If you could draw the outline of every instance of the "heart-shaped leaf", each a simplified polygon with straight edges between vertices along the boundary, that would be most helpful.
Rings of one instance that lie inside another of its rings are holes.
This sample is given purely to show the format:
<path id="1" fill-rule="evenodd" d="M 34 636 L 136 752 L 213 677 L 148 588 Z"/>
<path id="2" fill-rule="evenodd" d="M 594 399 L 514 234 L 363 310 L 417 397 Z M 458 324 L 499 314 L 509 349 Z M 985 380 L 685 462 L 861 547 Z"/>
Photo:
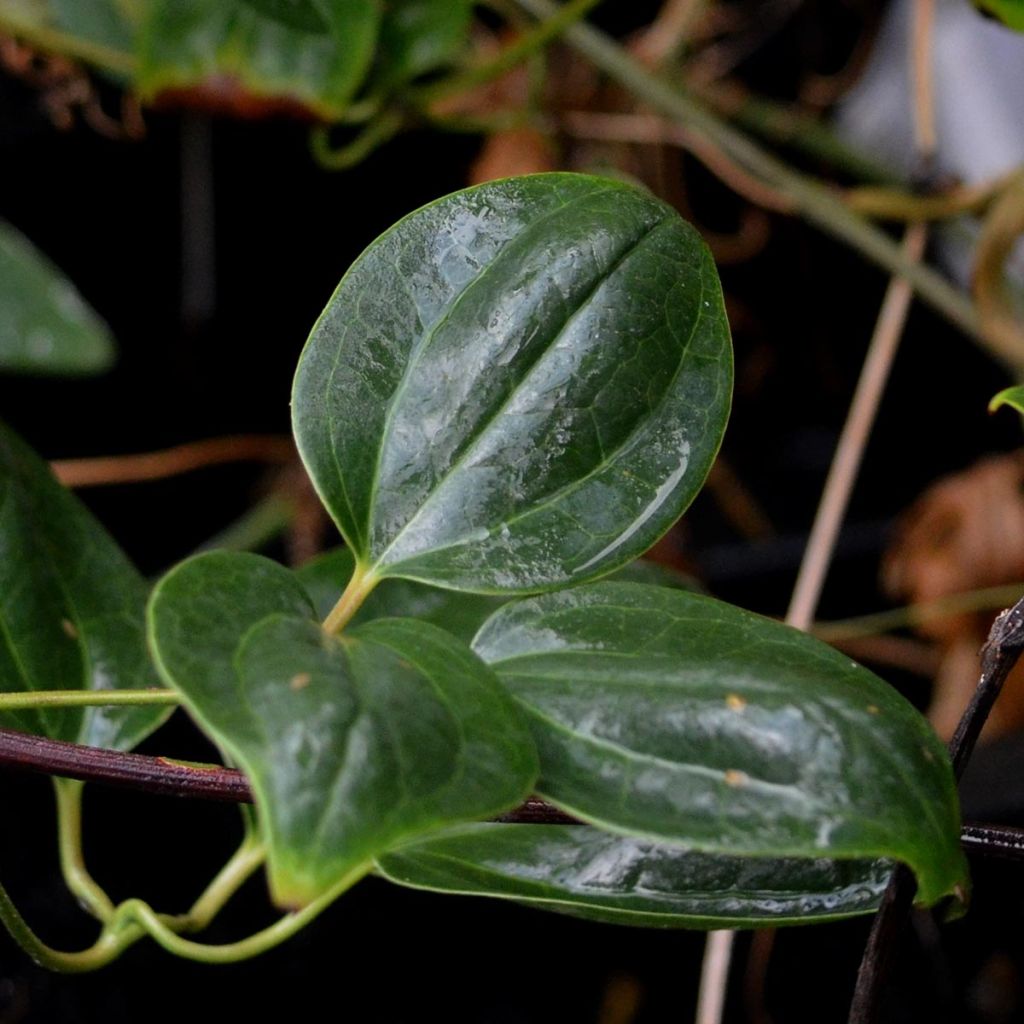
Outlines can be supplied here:
<path id="1" fill-rule="evenodd" d="M 351 620 L 354 625 L 382 617 L 409 617 L 433 623 L 469 644 L 487 618 L 506 602 L 505 598 L 442 589 L 410 580 L 387 579 L 368 595 Z M 313 602 L 319 618 L 326 619 L 355 570 L 355 560 L 349 548 L 337 548 L 314 558 L 295 571 Z M 651 583 L 691 590 L 698 589 L 693 578 L 653 562 L 636 560 L 613 573 L 614 579 Z"/>
<path id="2" fill-rule="evenodd" d="M 876 911 L 893 866 L 885 861 L 843 861 L 730 857 L 690 852 L 674 846 L 615 835 L 586 826 L 477 824 L 457 827 L 395 849 L 378 860 L 378 870 L 389 880 L 406 886 L 449 893 L 497 897 L 604 922 L 650 927 L 707 929 L 761 927 L 824 922 Z"/>
<path id="3" fill-rule="evenodd" d="M 309 339 L 298 368 L 293 397 L 294 434 L 314 484 L 369 578 L 397 576 L 475 592 L 531 592 L 565 586 L 606 573 L 642 553 L 683 511 L 703 482 L 724 431 L 731 391 L 731 353 L 720 288 L 712 261 L 699 237 L 672 209 L 637 188 L 587 175 L 546 174 L 489 183 L 449 196 L 410 215 L 374 242 L 346 274 Z"/>
<path id="4" fill-rule="evenodd" d="M 614 830 L 714 853 L 772 857 L 889 858 L 906 862 L 917 873 L 920 901 L 929 904 L 963 887 L 967 868 L 960 848 L 958 801 L 946 752 L 926 721 L 888 685 L 838 652 L 800 632 L 701 595 L 635 584 L 603 583 L 504 606 L 482 628 L 473 644 L 529 714 L 543 769 L 537 791 L 575 815 Z"/>
<path id="5" fill-rule="evenodd" d="M 10 225 L 0 222 L 0 371 L 40 374 L 76 375 L 97 373 L 109 368 L 114 358 L 114 347 L 109 329 L 83 301 L 74 287 L 47 259 Z"/>
<path id="6" fill-rule="evenodd" d="M 400 841 L 450 824 L 488 816 L 515 805 L 528 793 L 537 771 L 536 753 L 520 713 L 489 670 L 462 644 L 434 626 L 409 620 L 381 620 L 332 638 L 321 629 L 300 583 L 291 572 L 257 555 L 217 552 L 195 557 L 170 572 L 155 589 L 149 611 L 151 642 L 163 677 L 179 691 L 199 724 L 250 777 L 267 843 L 272 896 L 281 905 L 295 908 L 348 885 L 367 871 L 373 857 Z"/>
<path id="7" fill-rule="evenodd" d="M 137 689 L 160 686 L 146 649 L 144 620 L 148 586 L 115 543 L 78 500 L 56 482 L 46 465 L 6 427 L 0 424 L 0 690 L 7 692 L 64 689 Z M 98 747 L 128 750 L 163 721 L 170 709 L 158 707 L 101 707 L 86 709 L 48 709 L 0 713 L 2 726 Z"/>
<path id="8" fill-rule="evenodd" d="M 380 10 L 375 0 L 333 0 L 319 8 L 329 28 L 319 35 L 264 14 L 240 0 L 151 0 L 141 32 L 137 87 L 145 100 L 165 98 L 170 94 L 242 115 L 277 109 L 305 109 L 321 119 L 337 119 L 344 111 L 369 70 L 379 26 Z"/>

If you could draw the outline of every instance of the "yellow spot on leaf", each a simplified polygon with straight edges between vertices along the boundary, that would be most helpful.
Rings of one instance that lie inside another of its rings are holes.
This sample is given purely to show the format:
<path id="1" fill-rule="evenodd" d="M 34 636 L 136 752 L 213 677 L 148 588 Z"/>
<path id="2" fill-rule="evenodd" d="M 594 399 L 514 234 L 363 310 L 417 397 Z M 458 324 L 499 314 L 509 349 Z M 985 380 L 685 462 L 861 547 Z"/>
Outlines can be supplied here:
<path id="1" fill-rule="evenodd" d="M 734 787 L 740 787 L 744 785 L 750 780 L 746 773 L 739 770 L 730 769 L 725 772 L 724 779 L 727 785 Z"/>
<path id="2" fill-rule="evenodd" d="M 307 687 L 310 683 L 312 678 L 310 672 L 302 672 L 293 676 L 290 681 L 290 687 L 292 691 L 299 691 Z"/>
<path id="3" fill-rule="evenodd" d="M 866 709 L 868 713 L 872 715 L 876 715 L 880 714 L 880 709 L 876 705 L 870 704 L 872 705 L 868 705 Z"/>
<path id="4" fill-rule="evenodd" d="M 742 712 L 747 705 L 747 700 L 736 694 L 729 694 L 726 698 L 726 704 L 732 711 Z"/>
<path id="5" fill-rule="evenodd" d="M 61 628 L 66 635 L 72 639 L 77 639 L 79 635 L 77 628 L 71 620 L 64 618 L 61 622 Z"/>

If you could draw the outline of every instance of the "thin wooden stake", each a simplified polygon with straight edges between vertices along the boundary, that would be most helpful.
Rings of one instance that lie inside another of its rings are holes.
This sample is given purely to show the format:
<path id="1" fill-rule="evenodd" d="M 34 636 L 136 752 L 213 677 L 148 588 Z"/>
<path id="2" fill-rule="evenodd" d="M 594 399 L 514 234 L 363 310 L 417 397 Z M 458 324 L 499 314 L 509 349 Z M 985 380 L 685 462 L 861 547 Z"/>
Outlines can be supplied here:
<path id="1" fill-rule="evenodd" d="M 910 286 L 904 279 L 895 277 L 891 280 L 882 304 L 858 383 L 823 491 L 785 620 L 787 624 L 806 632 L 812 625 L 839 531 L 907 318 L 913 294 Z M 710 932 L 705 950 L 697 1008 L 696 1024 L 721 1024 L 735 932 L 730 931 Z M 920 223 L 909 226 L 904 236 L 903 251 L 907 258 L 916 261 L 922 257 L 927 234 L 927 227 Z"/>

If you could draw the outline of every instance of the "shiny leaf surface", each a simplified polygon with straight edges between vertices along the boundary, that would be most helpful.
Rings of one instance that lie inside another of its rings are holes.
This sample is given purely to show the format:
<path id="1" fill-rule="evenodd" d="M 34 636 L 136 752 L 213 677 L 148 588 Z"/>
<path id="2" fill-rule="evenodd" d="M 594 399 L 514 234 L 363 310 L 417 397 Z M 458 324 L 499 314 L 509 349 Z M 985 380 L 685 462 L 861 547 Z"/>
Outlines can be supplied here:
<path id="1" fill-rule="evenodd" d="M 347 273 L 315 327 L 300 362 L 293 395 L 294 434 L 314 484 L 362 566 L 377 575 L 410 578 L 455 589 L 487 593 L 529 592 L 565 586 L 607 573 L 640 554 L 673 523 L 701 486 L 721 439 L 730 402 L 731 354 L 719 283 L 710 257 L 696 233 L 668 207 L 632 186 L 584 175 L 548 174 L 488 183 L 445 198 L 410 215 L 374 242 Z"/>
<path id="2" fill-rule="evenodd" d="M 137 689 L 160 686 L 146 650 L 144 622 L 148 586 L 115 543 L 81 503 L 51 476 L 48 466 L 6 427 L 0 424 L 0 690 L 7 692 L 64 689 Z M 51 709 L 0 713 L 0 725 L 54 738 L 114 749 L 129 750 L 165 718 L 170 709 L 158 707 Z"/>
<path id="3" fill-rule="evenodd" d="M 0 371 L 39 374 L 77 375 L 101 372 L 110 366 L 114 358 L 113 342 L 109 329 L 85 303 L 75 288 L 44 256 L 10 225 L 0 222 Z"/>
<path id="4" fill-rule="evenodd" d="M 399 841 L 453 823 L 485 817 L 515 805 L 527 794 L 537 772 L 536 754 L 518 710 L 490 672 L 465 646 L 435 627 L 409 620 L 381 620 L 332 638 L 321 629 L 301 585 L 290 571 L 256 555 L 217 552 L 193 558 L 170 572 L 155 589 L 149 611 L 151 641 L 163 678 L 180 692 L 196 721 L 250 777 L 268 849 L 272 897 L 282 906 L 299 907 L 360 877 L 375 856 Z"/>
<path id="5" fill-rule="evenodd" d="M 614 830 L 710 852 L 775 857 L 883 858 L 906 861 L 918 875 L 920 901 L 930 904 L 964 884 L 967 869 L 960 849 L 958 803 L 946 751 L 926 721 L 888 685 L 838 652 L 800 632 L 701 595 L 633 584 L 603 583 L 505 606 L 483 626 L 473 645 L 528 712 L 541 756 L 540 793 L 577 816 Z"/>
<path id="6" fill-rule="evenodd" d="M 612 834 L 586 826 L 479 824 L 459 827 L 400 847 L 378 859 L 378 870 L 388 879 L 401 885 L 443 892 L 501 898 L 604 922 L 649 927 L 706 929 L 760 927 L 823 922 L 875 911 L 893 866 L 881 861 L 786 860 L 714 856 Z"/>

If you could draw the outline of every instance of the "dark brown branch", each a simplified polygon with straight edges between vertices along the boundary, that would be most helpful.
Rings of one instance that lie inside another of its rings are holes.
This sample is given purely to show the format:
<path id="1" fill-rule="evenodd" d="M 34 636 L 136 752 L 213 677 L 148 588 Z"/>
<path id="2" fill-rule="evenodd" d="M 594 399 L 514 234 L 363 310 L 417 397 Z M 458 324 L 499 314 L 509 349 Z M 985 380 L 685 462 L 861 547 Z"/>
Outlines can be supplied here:
<path id="1" fill-rule="evenodd" d="M 238 771 L 217 766 L 193 765 L 164 758 L 93 748 L 0 728 L 0 765 L 19 769 L 91 782 L 99 782 L 151 793 L 239 803 L 252 801 L 248 780 Z"/>
<path id="2" fill-rule="evenodd" d="M 92 748 L 0 728 L 0 766 L 122 787 L 155 794 L 239 803 L 252 802 L 251 792 L 247 779 L 237 770 L 214 765 L 201 765 L 164 758 Z M 1024 860 L 1024 829 L 984 824 L 966 824 L 962 832 L 962 843 L 968 853 Z M 538 798 L 532 797 L 517 808 L 497 818 L 498 822 L 545 824 L 578 824 L 576 819 Z"/>
<path id="3" fill-rule="evenodd" d="M 961 843 L 966 853 L 1015 860 L 1024 860 L 1024 829 L 1003 826 L 967 823 L 963 827 L 961 833 Z"/>
<path id="4" fill-rule="evenodd" d="M 0 766 L 129 788 L 149 793 L 239 803 L 252 803 L 252 795 L 248 781 L 240 771 L 213 765 L 199 765 L 158 757 L 93 748 L 0 728 Z M 496 820 L 517 823 L 577 823 L 575 819 L 537 798 L 530 798 L 517 808 Z"/>
<path id="5" fill-rule="evenodd" d="M 1016 664 L 1024 647 L 1024 598 L 1011 608 L 1003 612 L 996 618 L 982 652 L 982 669 L 979 683 L 950 743 L 949 750 L 955 776 L 959 780 L 968 762 L 981 731 L 1006 679 Z M 874 923 L 859 971 L 849 1018 L 850 1024 L 870 1024 L 877 1019 L 881 995 L 889 976 L 895 951 L 912 906 L 915 884 L 912 872 L 900 866 L 894 873 Z M 984 834 L 974 833 L 969 843 L 976 848 L 984 843 Z M 1010 853 L 1013 843 L 1007 843 L 1006 852 Z"/>

